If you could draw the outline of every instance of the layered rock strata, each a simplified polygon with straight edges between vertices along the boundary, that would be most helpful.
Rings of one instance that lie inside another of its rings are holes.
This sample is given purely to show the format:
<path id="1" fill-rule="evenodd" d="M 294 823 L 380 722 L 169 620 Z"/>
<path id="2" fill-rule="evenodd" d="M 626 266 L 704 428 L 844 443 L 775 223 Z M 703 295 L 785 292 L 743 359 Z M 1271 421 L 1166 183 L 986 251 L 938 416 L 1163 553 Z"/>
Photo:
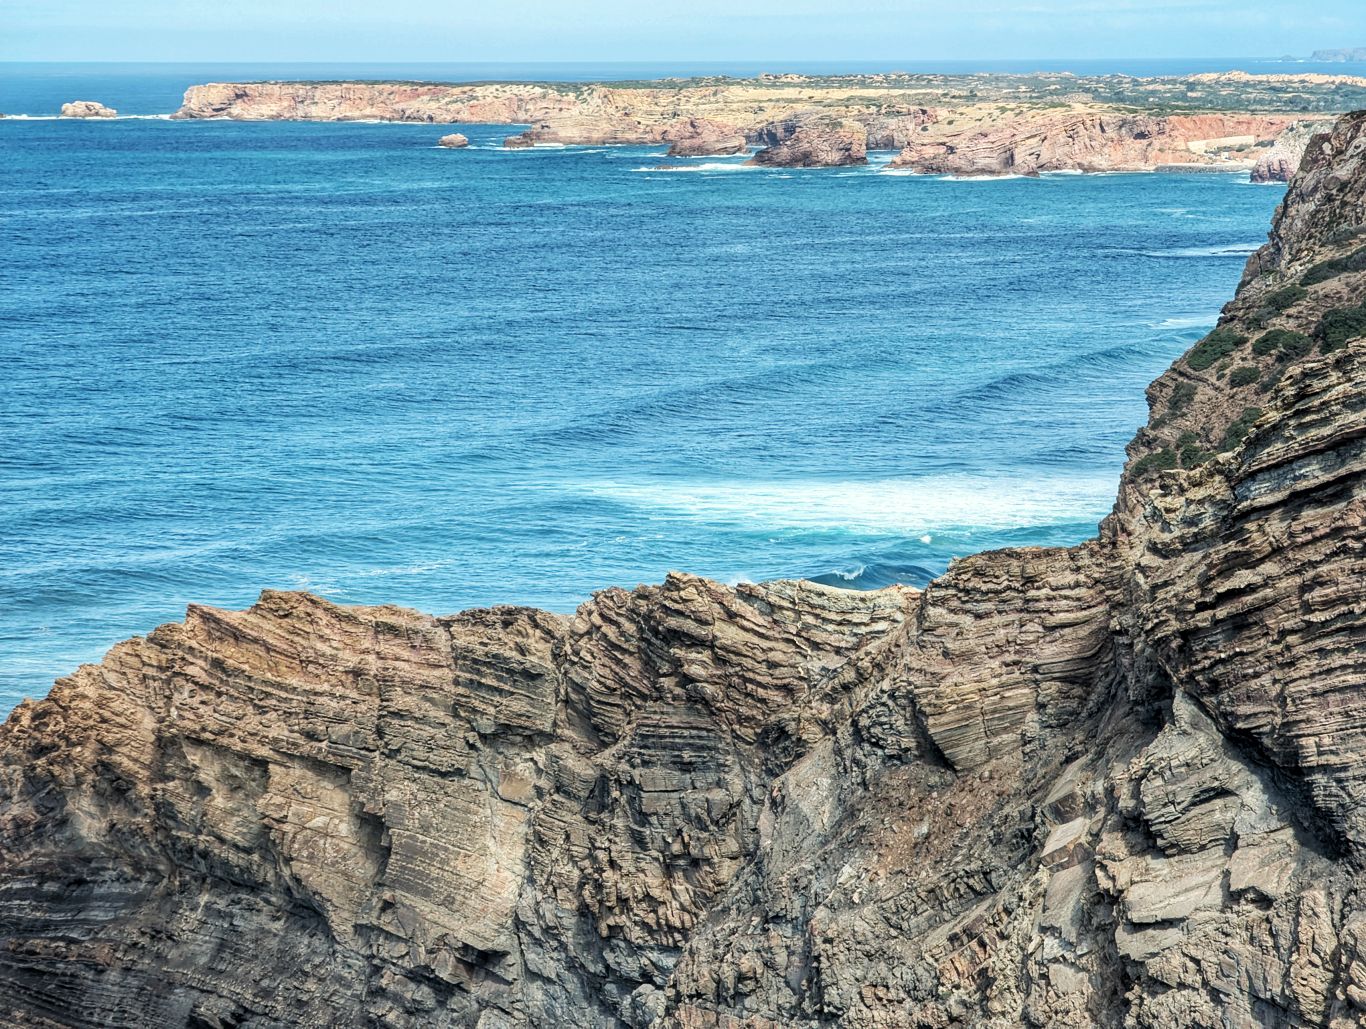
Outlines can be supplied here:
<path id="1" fill-rule="evenodd" d="M 1210 166 L 1234 169 L 1251 168 L 1259 156 L 1258 149 L 1274 143 L 1298 121 L 1290 116 L 1192 115 L 1158 117 L 1080 110 L 1004 116 L 990 125 L 936 123 L 912 140 L 892 162 L 892 166 L 926 173 L 971 176 L 1014 174 L 1034 175 L 1051 171 L 1150 171 L 1163 166 Z"/>
<path id="2" fill-rule="evenodd" d="M 866 149 L 867 133 L 863 125 L 851 120 L 840 121 L 821 119 L 810 119 L 799 122 L 790 134 L 755 154 L 746 164 L 757 166 L 795 167 L 836 167 L 867 163 Z"/>
<path id="3" fill-rule="evenodd" d="M 1315 112 L 1341 109 L 1345 99 L 1366 103 L 1366 80 L 1340 76 L 1255 76 L 1232 74 L 1134 80 L 1123 77 L 870 75 L 862 76 L 763 76 L 747 80 L 723 78 L 611 84 L 311 82 L 215 83 L 190 88 L 176 117 L 257 120 L 382 120 L 458 123 L 526 124 L 518 138 L 530 144 L 639 144 L 668 146 L 672 157 L 730 154 L 782 144 L 806 124 L 857 122 L 868 148 L 899 150 L 898 165 L 918 171 L 969 175 L 1030 174 L 1050 170 L 1148 170 L 1165 165 L 1252 169 L 1286 130 Z M 1279 151 L 1288 168 L 1293 145 Z"/>
<path id="4" fill-rule="evenodd" d="M 600 592 L 571 618 L 506 606 L 437 618 L 393 607 L 345 608 L 303 594 L 268 592 L 245 613 L 192 606 L 184 622 L 124 643 L 15 711 L 0 732 L 0 1006 L 6 1024 L 53 1026 L 501 1026 L 702 1027 L 1358 1026 L 1366 1016 L 1366 427 L 1366 118 L 1355 114 L 1311 142 L 1274 225 L 1219 326 L 1150 387 L 1151 421 L 1133 441 L 1114 510 L 1095 539 L 1069 549 L 1010 549 L 963 559 L 927 588 L 854 593 L 799 582 L 730 587 L 678 574 L 658 586 Z"/>

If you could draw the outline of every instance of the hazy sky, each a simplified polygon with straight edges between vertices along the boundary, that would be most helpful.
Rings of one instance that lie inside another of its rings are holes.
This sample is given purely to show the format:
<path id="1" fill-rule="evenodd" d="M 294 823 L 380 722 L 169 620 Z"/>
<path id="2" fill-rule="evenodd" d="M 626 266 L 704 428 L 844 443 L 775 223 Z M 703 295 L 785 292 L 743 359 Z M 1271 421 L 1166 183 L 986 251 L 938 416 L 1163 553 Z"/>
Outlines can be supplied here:
<path id="1" fill-rule="evenodd" d="M 18 60 L 321 61 L 539 61 L 813 59 L 912 60 L 1306 55 L 1315 48 L 1366 45 L 1366 2 L 1356 0 L 856 0 L 482 0 L 63 0 L 0 0 L 0 59 Z"/>

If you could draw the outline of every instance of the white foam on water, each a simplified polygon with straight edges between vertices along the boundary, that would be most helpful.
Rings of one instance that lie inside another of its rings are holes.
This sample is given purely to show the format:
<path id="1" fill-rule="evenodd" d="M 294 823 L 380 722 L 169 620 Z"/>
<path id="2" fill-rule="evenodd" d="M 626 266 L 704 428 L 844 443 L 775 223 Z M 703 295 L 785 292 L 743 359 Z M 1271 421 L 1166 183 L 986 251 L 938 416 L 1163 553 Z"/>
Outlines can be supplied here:
<path id="1" fill-rule="evenodd" d="M 575 484 L 565 487 L 572 492 L 713 524 L 739 525 L 752 529 L 838 529 L 929 537 L 931 533 L 953 528 L 998 530 L 1064 524 L 1102 517 L 1110 510 L 1116 490 L 1116 476 L 1109 474 L 1065 476 L 1048 475 L 1035 478 L 964 475 L 944 475 L 873 481 L 813 481 L 790 483 L 639 483 L 604 481 Z"/>
<path id="2" fill-rule="evenodd" d="M 1254 253 L 1260 248 L 1260 244 L 1253 243 L 1203 247 L 1177 248 L 1165 250 L 1142 251 L 1142 256 L 1153 257 L 1201 258 L 1208 257 L 1246 257 Z"/>
<path id="3" fill-rule="evenodd" d="M 631 170 L 635 172 L 667 172 L 671 173 L 686 172 L 724 172 L 747 171 L 759 171 L 764 169 L 739 163 L 706 162 L 694 165 L 642 166 Z"/>
<path id="4" fill-rule="evenodd" d="M 990 174 L 988 175 L 947 175 L 935 176 L 941 181 L 964 182 L 996 182 L 1028 178 L 1029 176 L 1017 174 L 1010 174 L 1000 175 Z"/>
<path id="5" fill-rule="evenodd" d="M 1187 329 L 1201 329 L 1214 326 L 1218 322 L 1219 312 L 1215 312 L 1171 317 L 1155 323 L 1149 323 L 1151 328 L 1180 330 Z"/>

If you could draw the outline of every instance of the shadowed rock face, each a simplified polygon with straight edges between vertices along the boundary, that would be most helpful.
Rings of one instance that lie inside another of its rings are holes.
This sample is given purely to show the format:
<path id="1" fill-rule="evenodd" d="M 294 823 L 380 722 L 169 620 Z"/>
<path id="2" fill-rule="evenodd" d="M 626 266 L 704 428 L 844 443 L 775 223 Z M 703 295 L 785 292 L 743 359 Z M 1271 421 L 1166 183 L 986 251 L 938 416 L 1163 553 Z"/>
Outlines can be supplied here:
<path id="1" fill-rule="evenodd" d="M 781 140 L 760 150 L 748 163 L 752 165 L 786 167 L 837 167 L 866 163 L 867 130 L 856 121 L 810 118 L 800 120 L 790 134 L 782 134 Z"/>
<path id="2" fill-rule="evenodd" d="M 191 607 L 185 621 L 123 644 L 15 712 L 0 732 L 0 1006 L 7 1024 L 55 1026 L 916 1026 L 1356 1026 L 1366 1018 L 1366 913 L 1358 874 L 1366 833 L 1366 324 L 1366 282 L 1366 114 L 1312 141 L 1270 235 L 1218 329 L 1149 388 L 1153 417 L 1133 442 L 1115 509 L 1095 539 L 1072 549 L 1003 550 L 963 560 L 927 588 L 855 593 L 795 582 L 733 588 L 678 574 L 659 586 L 601 592 L 572 618 L 507 607 L 436 618 L 396 608 L 341 608 L 303 594 L 267 593 L 246 613 Z"/>

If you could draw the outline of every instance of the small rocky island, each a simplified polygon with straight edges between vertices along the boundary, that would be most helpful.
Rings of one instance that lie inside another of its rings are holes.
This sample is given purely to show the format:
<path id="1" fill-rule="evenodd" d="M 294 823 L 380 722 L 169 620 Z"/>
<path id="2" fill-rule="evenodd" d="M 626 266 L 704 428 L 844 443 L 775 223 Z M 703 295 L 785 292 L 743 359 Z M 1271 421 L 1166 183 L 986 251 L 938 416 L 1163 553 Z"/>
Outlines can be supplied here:
<path id="1" fill-rule="evenodd" d="M 468 139 L 465 135 L 458 133 L 453 133 L 442 136 L 438 141 L 437 145 L 443 148 L 458 149 L 467 148 L 470 144 Z"/>
<path id="2" fill-rule="evenodd" d="M 967 557 L 926 587 L 853 592 L 798 581 L 732 586 L 677 573 L 659 585 L 601 591 L 569 617 L 508 605 L 437 617 L 394 606 L 342 607 L 304 593 L 267 592 L 246 612 L 191 606 L 184 620 L 123 643 L 15 710 L 0 730 L 0 1016 L 13 1026 L 312 1027 L 670 1029 L 1087 1026 L 1115 1029 L 1257 1026 L 1360 1027 L 1366 1015 L 1366 112 L 1310 139 L 1266 244 L 1252 258 L 1217 327 L 1148 387 L 1149 419 L 1130 444 L 1114 507 L 1093 538 L 1070 548 L 1014 548 Z"/>
<path id="3" fill-rule="evenodd" d="M 94 101 L 77 100 L 63 104 L 60 110 L 60 117 L 76 119 L 90 119 L 113 118 L 117 116 L 117 111 L 102 104 Z"/>

